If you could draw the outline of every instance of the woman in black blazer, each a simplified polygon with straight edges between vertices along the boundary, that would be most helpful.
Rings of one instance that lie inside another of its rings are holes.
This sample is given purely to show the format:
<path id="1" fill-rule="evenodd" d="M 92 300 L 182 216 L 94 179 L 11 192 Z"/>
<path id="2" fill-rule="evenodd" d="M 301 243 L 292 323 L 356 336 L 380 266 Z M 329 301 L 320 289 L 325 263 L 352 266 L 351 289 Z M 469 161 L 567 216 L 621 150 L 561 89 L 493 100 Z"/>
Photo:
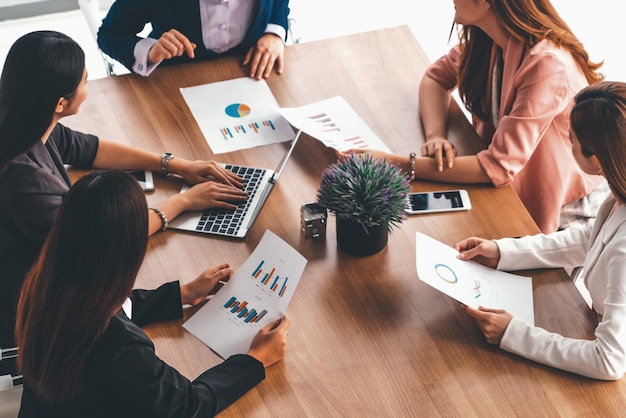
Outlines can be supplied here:
<path id="1" fill-rule="evenodd" d="M 125 172 L 105 171 L 91 173 L 77 182 L 67 194 L 39 258 L 23 285 L 18 308 L 16 336 L 20 349 L 18 364 L 24 376 L 24 389 L 19 417 L 204 417 L 216 415 L 265 378 L 264 368 L 283 359 L 286 348 L 287 317 L 263 328 L 254 338 L 247 354 L 233 356 L 190 381 L 157 357 L 152 343 L 139 327 L 153 321 L 181 318 L 183 304 L 196 304 L 217 291 L 233 272 L 227 263 L 208 270 L 188 284 L 168 283 L 153 291 L 132 291 L 134 280 L 143 260 L 147 243 L 148 214 L 144 195 L 136 181 Z M 131 296 L 132 310 L 124 302 Z"/>

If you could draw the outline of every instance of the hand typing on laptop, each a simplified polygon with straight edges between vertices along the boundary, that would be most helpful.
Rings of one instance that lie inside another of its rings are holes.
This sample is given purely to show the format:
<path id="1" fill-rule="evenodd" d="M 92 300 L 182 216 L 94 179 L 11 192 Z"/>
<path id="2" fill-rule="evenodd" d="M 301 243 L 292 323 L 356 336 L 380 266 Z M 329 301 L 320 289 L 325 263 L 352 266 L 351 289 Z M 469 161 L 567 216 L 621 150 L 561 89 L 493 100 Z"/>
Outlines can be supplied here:
<path id="1" fill-rule="evenodd" d="M 243 188 L 243 179 L 231 171 L 226 169 L 221 165 L 214 161 L 199 160 L 193 161 L 177 158 L 173 158 L 167 163 L 168 172 L 181 176 L 187 184 L 195 184 L 205 182 L 212 179 L 222 183 L 240 188 Z"/>
<path id="2" fill-rule="evenodd" d="M 212 209 L 201 212 L 188 212 L 179 217 L 170 224 L 172 228 L 182 230 L 240 238 L 244 237 L 255 220 L 271 191 L 278 180 L 297 142 L 303 129 L 299 129 L 289 147 L 285 152 L 276 170 L 217 163 L 225 170 L 230 172 L 235 176 L 243 180 L 243 189 L 247 195 L 247 200 L 229 200 L 234 203 L 240 202 L 237 206 L 225 204 L 224 200 L 228 200 L 228 196 L 220 196 L 219 206 L 215 204 Z M 185 185 L 181 190 L 181 195 L 187 194 L 200 185 L 189 187 Z M 221 208 L 234 209 L 234 211 L 226 211 Z"/>
<path id="3" fill-rule="evenodd" d="M 232 211 L 236 209 L 237 205 L 247 200 L 248 193 L 242 189 L 244 180 L 236 174 L 213 161 L 196 160 L 192 161 L 176 157 L 166 152 L 161 159 L 161 171 L 166 174 L 172 174 L 182 177 L 188 185 L 192 185 L 186 193 L 173 196 L 150 211 L 151 220 L 149 233 L 153 234 L 159 230 L 164 230 L 169 226 L 169 221 L 188 211 L 199 211 L 213 208 L 221 210 Z"/>

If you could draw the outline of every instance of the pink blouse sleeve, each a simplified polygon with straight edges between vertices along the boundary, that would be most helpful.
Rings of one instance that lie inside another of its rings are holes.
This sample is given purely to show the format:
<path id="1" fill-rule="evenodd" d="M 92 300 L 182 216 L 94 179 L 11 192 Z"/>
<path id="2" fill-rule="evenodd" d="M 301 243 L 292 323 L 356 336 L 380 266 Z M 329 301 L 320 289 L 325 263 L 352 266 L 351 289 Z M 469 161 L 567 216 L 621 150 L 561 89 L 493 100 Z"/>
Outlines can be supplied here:
<path id="1" fill-rule="evenodd" d="M 449 51 L 449 53 L 440 58 L 428 67 L 425 74 L 436 81 L 446 89 L 449 91 L 455 88 L 458 82 L 458 72 L 460 60 L 460 47 L 457 45 Z"/>

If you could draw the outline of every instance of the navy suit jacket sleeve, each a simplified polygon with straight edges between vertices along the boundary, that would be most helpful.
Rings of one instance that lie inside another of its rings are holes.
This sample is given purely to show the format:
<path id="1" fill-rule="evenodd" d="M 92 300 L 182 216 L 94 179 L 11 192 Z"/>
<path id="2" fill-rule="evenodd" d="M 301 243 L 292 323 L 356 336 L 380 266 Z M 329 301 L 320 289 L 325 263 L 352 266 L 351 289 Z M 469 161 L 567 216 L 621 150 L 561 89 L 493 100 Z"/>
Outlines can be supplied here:
<path id="1" fill-rule="evenodd" d="M 98 45 L 103 52 L 117 60 L 131 71 L 134 63 L 134 49 L 136 44 L 141 38 L 137 36 L 148 22 L 152 25 L 152 31 L 150 37 L 156 39 L 160 38 L 162 34 L 172 29 L 176 29 L 197 45 L 195 53 L 195 60 L 217 58 L 218 54 L 203 47 L 201 21 L 198 0 L 115 0 L 98 31 Z M 258 0 L 258 11 L 241 44 L 234 48 L 229 53 L 242 53 L 247 51 L 264 33 L 268 23 L 279 25 L 288 30 L 289 0 Z M 164 61 L 161 65 L 172 64 L 190 60 L 184 53 L 183 56 Z"/>

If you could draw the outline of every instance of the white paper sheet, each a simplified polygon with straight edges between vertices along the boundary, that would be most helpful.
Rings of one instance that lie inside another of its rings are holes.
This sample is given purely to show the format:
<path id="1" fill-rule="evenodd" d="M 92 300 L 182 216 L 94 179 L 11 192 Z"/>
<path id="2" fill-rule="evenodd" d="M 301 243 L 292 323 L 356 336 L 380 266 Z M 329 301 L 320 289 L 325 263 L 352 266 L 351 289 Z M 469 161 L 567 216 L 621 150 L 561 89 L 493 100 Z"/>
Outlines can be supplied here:
<path id="1" fill-rule="evenodd" d="M 475 262 L 459 260 L 457 257 L 458 251 L 420 232 L 416 232 L 416 261 L 417 273 L 420 279 L 436 289 L 469 306 L 476 308 L 480 306 L 504 310 L 534 326 L 533 294 L 531 278 L 512 274 L 492 269 Z"/>
<path id="2" fill-rule="evenodd" d="M 298 284 L 307 261 L 303 256 L 272 232 L 267 230 L 255 250 L 220 291 L 189 319 L 182 325 L 224 359 L 232 355 L 246 353 L 253 338 L 259 329 L 283 316 Z"/>
<path id="3" fill-rule="evenodd" d="M 299 129 L 305 124 L 302 131 L 315 138 L 327 146 L 340 151 L 347 151 L 351 149 L 369 149 L 390 152 L 389 148 L 383 142 L 367 125 L 352 108 L 343 97 L 338 96 L 299 107 L 285 108 L 280 108 L 279 112 L 295 127 Z"/>
<path id="4" fill-rule="evenodd" d="M 294 136 L 294 132 L 287 121 L 277 111 L 278 105 L 265 80 L 255 80 L 248 78 L 240 78 L 179 89 L 213 153 L 218 154 L 291 140 Z"/>

